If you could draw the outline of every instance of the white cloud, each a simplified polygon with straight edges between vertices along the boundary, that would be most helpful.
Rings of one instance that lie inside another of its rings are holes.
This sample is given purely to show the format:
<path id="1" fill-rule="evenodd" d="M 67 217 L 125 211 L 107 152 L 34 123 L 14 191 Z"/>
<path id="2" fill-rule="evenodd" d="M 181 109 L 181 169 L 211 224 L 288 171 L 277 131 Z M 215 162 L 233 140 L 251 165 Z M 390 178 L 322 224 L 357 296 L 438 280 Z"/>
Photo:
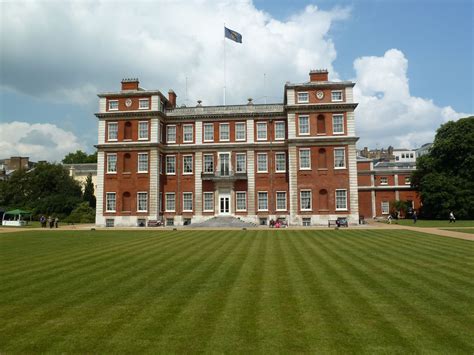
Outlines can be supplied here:
<path id="1" fill-rule="evenodd" d="M 59 162 L 68 153 L 80 149 L 84 150 L 84 147 L 78 142 L 78 138 L 71 132 L 66 131 L 52 124 L 44 123 L 31 124 L 24 122 L 13 121 L 13 122 L 0 124 L 0 151 L 2 154 L 1 158 L 6 158 L 19 155 L 24 156 L 29 156 L 31 161 L 46 160 Z"/>
<path id="2" fill-rule="evenodd" d="M 390 145 L 402 148 L 412 148 L 433 140 L 436 130 L 441 124 L 451 120 L 456 120 L 469 114 L 456 112 L 452 107 L 438 107 L 432 100 L 411 96 L 409 89 L 409 81 L 407 75 L 408 61 L 400 50 L 390 49 L 381 57 L 372 56 L 359 58 L 354 61 L 354 66 L 356 73 L 354 93 L 355 99 L 359 104 L 356 114 L 356 125 L 357 135 L 361 137 L 358 146 L 383 147 Z"/>

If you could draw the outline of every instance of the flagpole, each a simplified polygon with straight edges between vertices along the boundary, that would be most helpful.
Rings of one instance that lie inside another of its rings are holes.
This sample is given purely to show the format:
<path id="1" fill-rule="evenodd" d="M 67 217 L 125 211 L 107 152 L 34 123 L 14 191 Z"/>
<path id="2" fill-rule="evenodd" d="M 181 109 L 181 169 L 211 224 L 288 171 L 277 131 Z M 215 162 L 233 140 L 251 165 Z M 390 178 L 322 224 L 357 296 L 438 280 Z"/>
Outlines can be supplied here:
<path id="1" fill-rule="evenodd" d="M 226 53 L 225 36 L 225 22 L 224 24 L 224 36 L 223 40 L 224 52 L 224 79 L 223 96 L 223 101 L 224 107 L 226 104 Z"/>

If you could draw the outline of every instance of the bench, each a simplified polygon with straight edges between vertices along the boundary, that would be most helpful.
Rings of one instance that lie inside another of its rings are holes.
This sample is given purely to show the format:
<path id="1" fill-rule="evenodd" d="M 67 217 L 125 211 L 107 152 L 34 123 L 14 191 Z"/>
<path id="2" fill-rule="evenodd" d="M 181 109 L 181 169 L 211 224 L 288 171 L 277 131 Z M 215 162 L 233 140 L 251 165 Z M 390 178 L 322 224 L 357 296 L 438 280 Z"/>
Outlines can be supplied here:
<path id="1" fill-rule="evenodd" d="M 332 227 L 330 226 L 333 225 L 337 227 L 348 227 L 348 221 L 346 217 L 339 217 L 335 220 L 328 220 L 328 227 Z"/>
<path id="2" fill-rule="evenodd" d="M 150 227 L 157 227 L 162 226 L 162 222 L 157 220 L 149 220 L 147 224 L 149 228 Z"/>

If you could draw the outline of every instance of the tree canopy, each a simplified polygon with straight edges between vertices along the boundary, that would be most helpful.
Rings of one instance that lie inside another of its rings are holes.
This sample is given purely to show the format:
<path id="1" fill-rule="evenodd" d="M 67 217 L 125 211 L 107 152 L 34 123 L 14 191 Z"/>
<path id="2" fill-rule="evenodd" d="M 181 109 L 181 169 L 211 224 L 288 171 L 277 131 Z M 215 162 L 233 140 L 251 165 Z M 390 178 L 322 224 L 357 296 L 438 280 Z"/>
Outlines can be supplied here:
<path id="1" fill-rule="evenodd" d="M 66 155 L 62 161 L 63 164 L 72 164 L 91 163 L 97 163 L 97 152 L 94 153 L 89 155 L 81 150 L 77 150 L 76 152 L 72 152 Z"/>
<path id="2" fill-rule="evenodd" d="M 451 121 L 444 124 L 439 128 L 429 154 L 419 158 L 417 162 L 417 170 L 413 173 L 412 184 L 419 192 L 422 204 L 422 215 L 428 218 L 447 219 L 451 210 L 457 218 L 466 219 L 474 219 L 474 115 L 459 120 L 455 122 Z"/>

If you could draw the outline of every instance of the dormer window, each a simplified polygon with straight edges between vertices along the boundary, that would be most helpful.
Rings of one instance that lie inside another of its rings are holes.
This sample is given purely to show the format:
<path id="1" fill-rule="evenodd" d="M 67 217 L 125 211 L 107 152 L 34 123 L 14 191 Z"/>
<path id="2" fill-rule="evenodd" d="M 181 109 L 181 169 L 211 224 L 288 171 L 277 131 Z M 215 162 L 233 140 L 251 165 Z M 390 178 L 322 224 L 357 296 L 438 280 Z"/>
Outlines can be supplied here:
<path id="1" fill-rule="evenodd" d="M 299 92 L 298 95 L 298 103 L 308 103 L 309 101 L 309 96 L 308 92 Z"/>
<path id="2" fill-rule="evenodd" d="M 149 99 L 147 98 L 145 99 L 139 99 L 139 108 L 140 110 L 149 109 Z"/>
<path id="3" fill-rule="evenodd" d="M 108 107 L 109 111 L 111 111 L 118 110 L 119 108 L 119 104 L 118 100 L 109 100 L 108 103 Z"/>
<path id="4" fill-rule="evenodd" d="M 343 101 L 342 90 L 338 90 L 336 91 L 332 91 L 331 94 L 331 100 L 334 102 Z"/>

